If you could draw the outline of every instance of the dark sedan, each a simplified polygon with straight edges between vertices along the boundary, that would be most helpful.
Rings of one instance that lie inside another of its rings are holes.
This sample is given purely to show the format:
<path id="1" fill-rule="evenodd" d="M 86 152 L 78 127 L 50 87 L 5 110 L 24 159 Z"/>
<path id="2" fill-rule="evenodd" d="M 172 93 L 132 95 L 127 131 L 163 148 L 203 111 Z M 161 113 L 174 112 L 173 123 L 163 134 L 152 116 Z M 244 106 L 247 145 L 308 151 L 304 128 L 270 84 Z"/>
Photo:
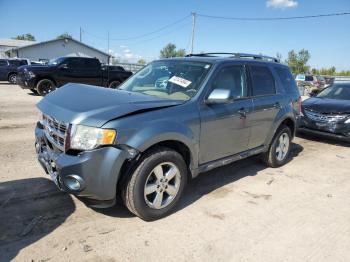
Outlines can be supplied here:
<path id="1" fill-rule="evenodd" d="M 299 131 L 344 140 L 350 142 L 350 83 L 339 83 L 325 89 L 316 96 L 305 100 L 302 105 L 302 113 L 299 122 Z"/>

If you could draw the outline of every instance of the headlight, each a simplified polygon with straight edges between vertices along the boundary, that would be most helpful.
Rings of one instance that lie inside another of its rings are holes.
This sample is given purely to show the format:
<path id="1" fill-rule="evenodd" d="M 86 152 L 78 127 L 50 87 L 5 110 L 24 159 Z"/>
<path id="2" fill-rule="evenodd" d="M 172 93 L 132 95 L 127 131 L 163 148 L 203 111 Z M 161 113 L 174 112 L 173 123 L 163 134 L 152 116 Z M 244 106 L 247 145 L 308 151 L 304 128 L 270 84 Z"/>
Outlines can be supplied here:
<path id="1" fill-rule="evenodd" d="M 350 118 L 348 118 L 345 122 L 346 124 L 350 124 Z"/>
<path id="2" fill-rule="evenodd" d="M 80 125 L 76 125 L 76 126 L 72 128 L 72 132 L 71 136 L 70 147 L 71 149 L 84 150 L 90 150 L 95 148 L 101 145 L 109 145 L 113 144 L 116 137 L 117 131 L 110 129 L 105 129 L 92 127 Z"/>

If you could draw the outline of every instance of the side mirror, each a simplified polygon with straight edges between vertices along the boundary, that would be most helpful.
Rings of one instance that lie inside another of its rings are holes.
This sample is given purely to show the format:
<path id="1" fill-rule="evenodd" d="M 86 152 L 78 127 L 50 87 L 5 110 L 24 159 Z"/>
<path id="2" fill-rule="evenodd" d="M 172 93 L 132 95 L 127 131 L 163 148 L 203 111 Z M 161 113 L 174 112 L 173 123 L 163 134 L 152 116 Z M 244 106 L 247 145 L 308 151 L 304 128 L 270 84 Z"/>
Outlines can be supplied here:
<path id="1" fill-rule="evenodd" d="M 66 64 L 62 64 L 58 66 L 60 67 L 58 68 L 63 69 L 68 69 L 68 65 Z"/>
<path id="2" fill-rule="evenodd" d="M 210 94 L 206 100 L 206 103 L 209 104 L 218 104 L 227 103 L 231 102 L 230 90 L 222 89 L 214 89 Z"/>

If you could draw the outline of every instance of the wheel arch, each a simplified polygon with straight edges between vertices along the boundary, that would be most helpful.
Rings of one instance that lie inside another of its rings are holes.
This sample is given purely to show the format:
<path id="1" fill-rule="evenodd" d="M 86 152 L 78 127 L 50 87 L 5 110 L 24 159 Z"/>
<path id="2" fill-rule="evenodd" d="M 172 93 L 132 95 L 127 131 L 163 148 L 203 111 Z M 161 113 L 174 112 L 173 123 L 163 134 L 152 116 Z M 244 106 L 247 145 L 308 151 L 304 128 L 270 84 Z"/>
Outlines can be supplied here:
<path id="1" fill-rule="evenodd" d="M 36 88 L 36 87 L 39 81 L 46 79 L 51 80 L 55 85 L 57 88 L 57 83 L 55 79 L 49 76 L 40 76 L 35 82 L 35 90 Z"/>

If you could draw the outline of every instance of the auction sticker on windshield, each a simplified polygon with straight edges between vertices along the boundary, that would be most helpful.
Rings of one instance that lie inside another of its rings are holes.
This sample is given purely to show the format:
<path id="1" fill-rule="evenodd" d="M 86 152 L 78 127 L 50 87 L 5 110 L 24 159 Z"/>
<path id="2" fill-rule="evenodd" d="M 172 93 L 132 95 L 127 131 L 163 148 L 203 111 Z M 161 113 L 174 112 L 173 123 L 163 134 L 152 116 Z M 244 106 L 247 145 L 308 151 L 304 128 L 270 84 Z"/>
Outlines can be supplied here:
<path id="1" fill-rule="evenodd" d="M 192 82 L 183 78 L 175 76 L 171 77 L 168 81 L 175 84 L 179 85 L 185 88 L 187 88 Z"/>

